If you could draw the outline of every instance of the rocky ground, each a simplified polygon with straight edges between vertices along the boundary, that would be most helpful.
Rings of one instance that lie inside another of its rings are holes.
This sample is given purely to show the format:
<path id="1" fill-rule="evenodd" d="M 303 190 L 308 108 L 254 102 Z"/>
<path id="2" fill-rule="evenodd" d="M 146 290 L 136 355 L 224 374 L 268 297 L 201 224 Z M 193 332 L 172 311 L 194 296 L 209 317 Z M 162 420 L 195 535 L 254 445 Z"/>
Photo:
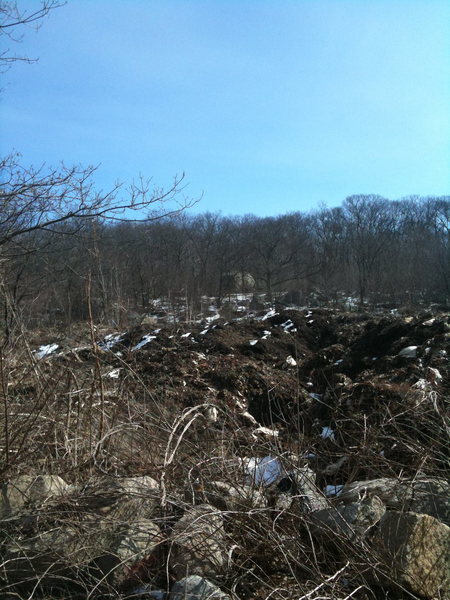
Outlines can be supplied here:
<path id="1" fill-rule="evenodd" d="M 388 598 L 447 598 L 449 581 L 450 497 L 449 471 L 450 319 L 448 314 L 375 315 L 320 309 L 277 312 L 273 310 L 229 322 L 219 318 L 187 326 L 149 321 L 128 331 L 91 330 L 38 340 L 19 338 L 3 365 L 2 481 L 0 550 L 2 566 L 0 582 L 5 598 L 168 597 L 172 600 L 213 597 L 329 600 Z"/>

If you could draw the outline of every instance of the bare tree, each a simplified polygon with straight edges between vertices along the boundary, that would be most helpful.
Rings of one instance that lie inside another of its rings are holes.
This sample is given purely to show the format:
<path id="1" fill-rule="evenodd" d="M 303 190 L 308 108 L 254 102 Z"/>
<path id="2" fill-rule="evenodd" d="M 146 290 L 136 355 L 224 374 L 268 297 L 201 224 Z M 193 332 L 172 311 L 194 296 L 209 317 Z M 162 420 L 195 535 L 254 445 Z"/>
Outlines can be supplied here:
<path id="1" fill-rule="evenodd" d="M 29 11 L 18 7 L 17 2 L 11 1 L 0 1 L 0 36 L 8 38 L 10 42 L 19 43 L 23 40 L 24 31 L 28 26 L 37 29 L 42 25 L 42 20 L 53 10 L 66 4 L 57 0 L 42 0 L 39 8 Z M 19 61 L 30 63 L 37 60 L 29 57 L 19 56 L 15 54 L 11 55 L 9 48 L 3 50 L 0 54 L 0 73 L 8 69 L 11 63 Z"/>

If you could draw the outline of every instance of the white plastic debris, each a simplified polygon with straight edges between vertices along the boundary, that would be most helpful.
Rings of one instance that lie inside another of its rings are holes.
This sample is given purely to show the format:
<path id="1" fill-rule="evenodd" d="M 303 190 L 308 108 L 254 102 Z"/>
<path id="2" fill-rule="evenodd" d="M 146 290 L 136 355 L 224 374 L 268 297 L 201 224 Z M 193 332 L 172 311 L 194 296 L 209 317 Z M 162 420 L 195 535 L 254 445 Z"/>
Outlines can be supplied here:
<path id="1" fill-rule="evenodd" d="M 310 392 L 309 395 L 311 398 L 319 401 L 322 400 L 322 395 L 317 393 Z"/>
<path id="2" fill-rule="evenodd" d="M 273 309 L 271 309 L 262 317 L 259 319 L 263 321 L 268 319 L 274 316 L 278 315 L 278 313 Z"/>
<path id="3" fill-rule="evenodd" d="M 205 411 L 205 416 L 208 423 L 215 423 L 218 421 L 218 417 L 219 413 L 217 408 L 214 406 L 208 406 Z"/>
<path id="4" fill-rule="evenodd" d="M 115 379 L 118 379 L 120 374 L 121 368 L 117 368 L 108 373 L 108 377 Z"/>
<path id="5" fill-rule="evenodd" d="M 286 363 L 290 366 L 295 367 L 293 366 L 297 366 L 297 362 L 290 354 L 286 359 Z"/>
<path id="6" fill-rule="evenodd" d="M 156 339 L 156 335 L 146 334 L 141 340 L 141 341 L 132 348 L 132 352 L 133 352 L 140 349 L 149 343 L 153 340 Z"/>
<path id="7" fill-rule="evenodd" d="M 114 346 L 123 341 L 125 333 L 120 333 L 122 334 L 108 334 L 102 341 L 98 342 L 98 346 L 103 350 L 111 350 Z"/>
<path id="8" fill-rule="evenodd" d="M 191 332 L 189 332 L 184 334 L 183 334 L 179 337 L 184 338 L 188 338 L 191 334 Z"/>
<path id="9" fill-rule="evenodd" d="M 295 326 L 295 325 L 292 320 L 288 319 L 288 320 L 280 325 L 281 328 L 286 332 L 292 331 L 296 331 Z"/>
<path id="10" fill-rule="evenodd" d="M 246 475 L 246 485 L 269 485 L 273 483 L 278 479 L 283 476 L 284 470 L 281 463 L 277 457 L 270 456 L 266 456 L 262 458 L 253 457 L 240 459 Z"/>
<path id="11" fill-rule="evenodd" d="M 252 436 L 256 439 L 261 436 L 276 437 L 280 436 L 279 435 L 279 431 L 262 426 L 260 426 L 252 432 Z"/>
<path id="12" fill-rule="evenodd" d="M 252 346 L 256 345 L 258 341 L 259 340 L 251 340 L 250 339 L 249 344 Z"/>
<path id="13" fill-rule="evenodd" d="M 431 326 L 435 323 L 436 319 L 434 318 L 430 318 L 430 319 L 423 322 L 422 325 L 427 326 Z"/>
<path id="14" fill-rule="evenodd" d="M 324 488 L 324 492 L 327 497 L 338 496 L 339 496 L 344 486 L 344 485 L 339 484 L 341 485 L 328 485 Z"/>
<path id="15" fill-rule="evenodd" d="M 53 353 L 59 348 L 59 345 L 55 343 L 51 344 L 45 345 L 40 346 L 38 350 L 34 353 L 38 359 L 41 359 L 52 354 Z"/>
<path id="16" fill-rule="evenodd" d="M 302 458 L 307 459 L 313 459 L 317 458 L 317 455 L 315 453 L 309 452 L 307 452 L 302 455 Z"/>
<path id="17" fill-rule="evenodd" d="M 398 356 L 405 358 L 416 358 L 417 354 L 417 346 L 410 346 L 403 348 L 398 354 Z"/>
<path id="18" fill-rule="evenodd" d="M 429 377 L 433 382 L 441 381 L 443 378 L 440 372 L 437 368 L 429 367 L 428 369 L 429 373 Z"/>
<path id="19" fill-rule="evenodd" d="M 331 441 L 335 441 L 335 437 L 334 432 L 330 427 L 326 426 L 322 428 L 321 437 L 324 439 L 330 439 Z"/>

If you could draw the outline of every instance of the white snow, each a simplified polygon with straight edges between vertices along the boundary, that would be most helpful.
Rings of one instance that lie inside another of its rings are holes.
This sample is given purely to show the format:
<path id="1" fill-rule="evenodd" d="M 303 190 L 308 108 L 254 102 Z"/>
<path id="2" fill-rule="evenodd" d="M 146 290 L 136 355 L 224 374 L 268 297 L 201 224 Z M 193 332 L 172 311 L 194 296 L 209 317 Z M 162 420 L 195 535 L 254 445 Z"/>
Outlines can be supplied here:
<path id="1" fill-rule="evenodd" d="M 330 439 L 333 441 L 335 441 L 335 437 L 334 432 L 330 427 L 327 426 L 322 428 L 321 437 L 324 439 Z"/>
<path id="2" fill-rule="evenodd" d="M 133 352 L 140 349 L 156 338 L 156 336 L 155 335 L 147 334 L 141 340 L 141 341 L 132 348 L 132 352 Z"/>
<path id="3" fill-rule="evenodd" d="M 398 356 L 405 358 L 416 358 L 417 354 L 417 346 L 410 346 L 403 348 L 398 354 Z"/>
<path id="4" fill-rule="evenodd" d="M 262 458 L 253 457 L 241 459 L 241 463 L 247 476 L 246 481 L 246 485 L 270 485 L 278 479 L 284 474 L 284 471 L 281 463 L 277 457 L 270 456 L 266 456 Z"/>
<path id="5" fill-rule="evenodd" d="M 59 347 L 59 345 L 55 343 L 51 344 L 45 345 L 40 346 L 38 350 L 34 352 L 36 353 L 35 354 L 38 359 L 41 359 L 55 352 Z"/>

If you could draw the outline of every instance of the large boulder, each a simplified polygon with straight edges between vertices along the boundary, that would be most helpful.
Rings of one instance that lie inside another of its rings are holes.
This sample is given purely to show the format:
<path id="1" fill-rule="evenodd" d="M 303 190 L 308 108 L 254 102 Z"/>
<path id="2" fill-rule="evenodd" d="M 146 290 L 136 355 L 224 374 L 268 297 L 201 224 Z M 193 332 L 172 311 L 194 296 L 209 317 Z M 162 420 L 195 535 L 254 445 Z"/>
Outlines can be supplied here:
<path id="1" fill-rule="evenodd" d="M 367 496 L 377 495 L 386 505 L 390 509 L 421 513 L 435 517 L 444 523 L 450 526 L 450 483 L 444 479 L 419 477 L 411 481 L 401 481 L 391 478 L 383 478 L 365 481 L 359 481 L 345 485 L 338 498 L 345 503 L 355 502 Z"/>
<path id="2" fill-rule="evenodd" d="M 204 483 L 201 491 L 201 495 L 205 502 L 223 511 L 247 511 L 251 509 L 267 508 L 267 500 L 261 491 L 251 486 L 242 485 L 227 483 L 220 481 L 213 481 Z"/>
<path id="3" fill-rule="evenodd" d="M 146 477 L 120 479 L 104 478 L 93 481 L 57 502 L 54 498 L 49 504 L 32 507 L 27 511 L 3 521 L 0 539 L 0 552 L 6 566 L 1 576 L 10 584 L 23 584 L 27 581 L 31 586 L 38 580 L 41 587 L 58 585 L 65 581 L 77 582 L 95 579 L 110 584 L 121 583 L 126 577 L 131 566 L 152 552 L 161 540 L 160 530 L 152 520 L 157 502 L 156 481 Z"/>
<path id="4" fill-rule="evenodd" d="M 226 568 L 227 557 L 222 513 L 207 503 L 190 508 L 175 525 L 171 537 L 170 568 L 178 579 L 188 575 L 215 576 Z"/>
<path id="5" fill-rule="evenodd" d="M 373 547 L 379 556 L 385 575 L 389 581 L 405 587 L 414 593 L 427 598 L 448 598 L 450 593 L 450 528 L 429 515 L 419 514 L 408 512 L 387 511 L 381 520 L 378 532 L 373 541 Z M 384 584 L 386 577 L 381 577 Z"/>
<path id="6" fill-rule="evenodd" d="M 301 512 L 306 513 L 310 513 L 324 509 L 329 508 L 329 502 L 316 485 L 316 475 L 314 471 L 308 467 L 300 467 L 289 471 L 286 476 L 280 479 L 277 484 L 277 488 L 281 492 L 280 497 L 281 502 L 276 503 L 276 507 L 282 506 L 285 507 L 285 502 L 287 494 L 296 498 L 296 504 Z"/>
<path id="7" fill-rule="evenodd" d="M 42 503 L 52 497 L 59 496 L 67 492 L 70 486 L 58 475 L 23 475 L 2 484 L 0 488 L 0 519 L 4 519 L 12 516 L 22 510 L 29 504 L 34 503 Z"/>
<path id="8" fill-rule="evenodd" d="M 191 575 L 180 580 L 175 583 L 170 593 L 169 600 L 206 600 L 210 599 L 217 600 L 230 600 L 230 596 L 226 594 L 215 585 L 206 579 L 197 575 Z"/>
<path id="9" fill-rule="evenodd" d="M 362 539 L 372 526 L 378 523 L 386 511 L 384 503 L 376 496 L 368 497 L 361 501 L 342 506 L 328 508 L 311 513 L 309 517 L 309 521 L 312 533 L 321 540 L 331 541 L 333 545 L 338 545 L 342 539 L 351 540 Z"/>

